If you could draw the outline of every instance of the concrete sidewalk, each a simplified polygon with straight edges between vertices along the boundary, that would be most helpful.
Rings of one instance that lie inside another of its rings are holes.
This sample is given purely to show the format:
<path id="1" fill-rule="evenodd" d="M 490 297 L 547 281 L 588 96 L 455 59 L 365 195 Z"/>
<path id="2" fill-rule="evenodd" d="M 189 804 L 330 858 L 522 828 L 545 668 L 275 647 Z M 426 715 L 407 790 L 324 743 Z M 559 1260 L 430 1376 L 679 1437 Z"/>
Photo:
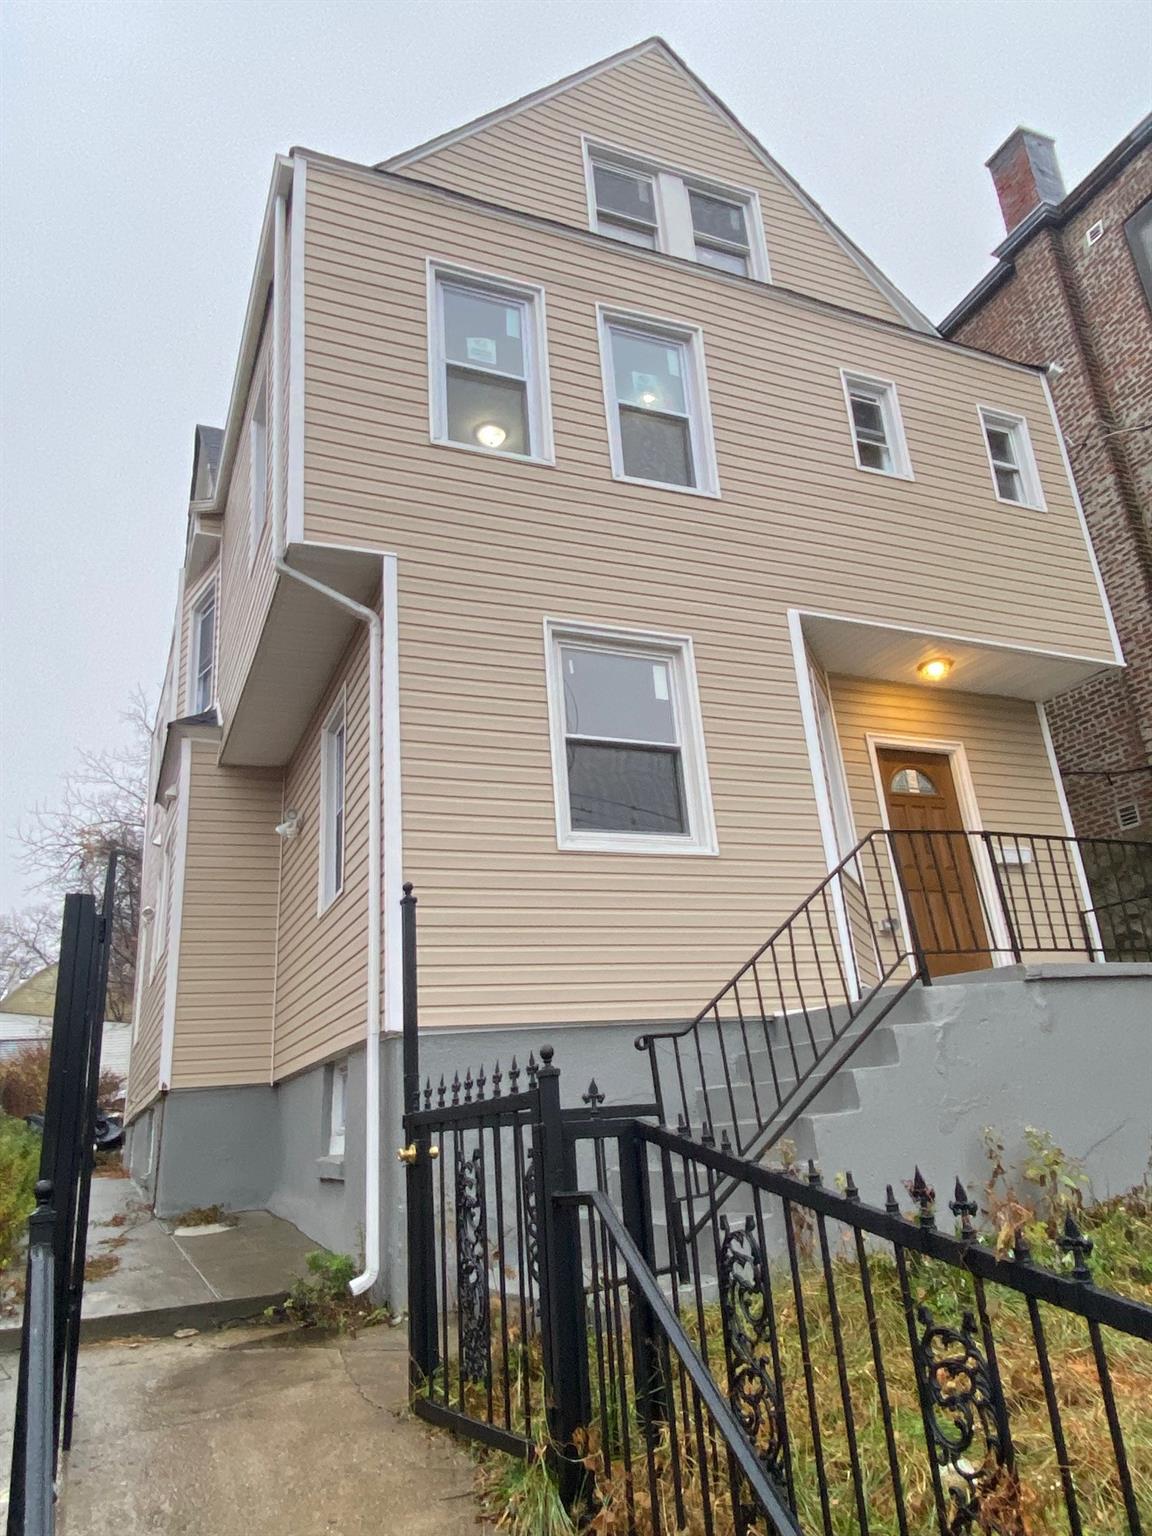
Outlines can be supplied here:
<path id="1" fill-rule="evenodd" d="M 172 1223 L 153 1218 L 137 1186 L 128 1178 L 97 1177 L 92 1180 L 88 1240 L 88 1260 L 115 1259 L 111 1272 L 86 1282 L 83 1301 L 82 1338 L 89 1340 L 133 1333 L 160 1337 L 185 1324 L 199 1327 L 255 1315 L 285 1295 L 294 1278 L 305 1273 L 307 1254 L 319 1247 L 291 1224 L 263 1211 L 237 1213 L 227 1229 L 175 1235 Z M 19 1317 L 14 1317 L 0 1331 L 0 1353 L 19 1349 Z"/>
<path id="2" fill-rule="evenodd" d="M 378 1326 L 351 1338 L 280 1328 L 227 1329 L 184 1341 L 104 1342 L 80 1351 L 77 1421 L 64 1481 L 59 1536 L 115 1531 L 118 1536 L 163 1532 L 167 1536 L 474 1536 L 493 1529 L 477 1522 L 471 1459 L 447 1436 L 430 1430 L 406 1413 L 407 1331 Z M 10 1384 L 0 1381 L 0 1405 L 11 1396 Z M 7 1460 L 6 1440 L 0 1436 L 0 1459 Z M 0 1425 L 11 1416 L 0 1406 Z"/>

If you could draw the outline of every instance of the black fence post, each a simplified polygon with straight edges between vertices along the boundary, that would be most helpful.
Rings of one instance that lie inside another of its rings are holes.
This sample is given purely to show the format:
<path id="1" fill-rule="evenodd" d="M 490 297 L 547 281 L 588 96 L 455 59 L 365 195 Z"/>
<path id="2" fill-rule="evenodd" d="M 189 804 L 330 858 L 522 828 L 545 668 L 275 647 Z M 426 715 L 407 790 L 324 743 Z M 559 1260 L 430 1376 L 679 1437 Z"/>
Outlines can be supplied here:
<path id="1" fill-rule="evenodd" d="M 932 979 L 915 915 L 910 892 L 904 876 L 900 858 L 899 845 L 896 840 L 900 833 L 889 830 L 883 834 L 888 844 L 890 858 L 897 888 L 907 924 L 912 948 L 912 957 L 915 962 L 919 979 L 924 986 L 932 985 Z M 909 839 L 909 852 L 913 853 L 914 845 Z"/>
<path id="2" fill-rule="evenodd" d="M 565 1135 L 560 1101 L 559 1070 L 553 1064 L 553 1048 L 546 1044 L 540 1051 L 542 1064 L 537 1077 L 540 1141 L 536 1164 L 541 1183 L 538 1193 L 538 1211 L 542 1221 L 541 1305 L 546 1347 L 545 1366 L 548 1393 L 551 1448 L 561 1497 L 566 1508 L 574 1509 L 586 1496 L 588 1477 L 577 1443 L 577 1432 L 590 1424 L 591 1408 L 579 1212 L 574 1206 L 558 1204 L 556 1194 L 578 1190 L 575 1146 Z"/>
<path id="3" fill-rule="evenodd" d="M 435 1223 L 432 1161 L 439 1150 L 433 1148 L 430 1128 L 408 1128 L 407 1118 L 405 1124 L 410 1140 L 400 1155 L 407 1164 L 406 1181 L 410 1386 L 413 1393 L 427 1383 L 438 1366 L 437 1334 L 438 1330 L 435 1266 Z M 403 1091 L 405 1118 L 419 1110 L 419 1042 L 416 909 L 417 902 L 411 883 L 404 883 L 402 901 L 402 959 Z"/>
<path id="4" fill-rule="evenodd" d="M 653 1444 L 657 1425 L 670 1417 L 662 1366 L 659 1330 L 652 1309 L 637 1286 L 631 1280 L 629 1311 L 636 1405 L 648 1442 Z M 633 1128 L 618 1138 L 622 1221 L 649 1269 L 655 1273 L 657 1266 L 652 1215 L 647 1145 Z M 672 1214 L 668 1212 L 669 1234 L 672 1230 Z"/>

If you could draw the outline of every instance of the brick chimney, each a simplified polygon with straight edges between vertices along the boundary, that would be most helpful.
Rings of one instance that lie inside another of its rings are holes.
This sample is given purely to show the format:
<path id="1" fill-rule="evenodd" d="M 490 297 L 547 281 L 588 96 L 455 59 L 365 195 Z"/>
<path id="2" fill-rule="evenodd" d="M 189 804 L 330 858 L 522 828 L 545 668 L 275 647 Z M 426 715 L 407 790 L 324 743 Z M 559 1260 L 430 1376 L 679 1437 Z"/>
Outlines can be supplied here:
<path id="1" fill-rule="evenodd" d="M 1040 203 L 1057 204 L 1064 198 L 1065 190 L 1055 153 L 1055 141 L 1050 137 L 1020 127 L 1016 129 L 986 163 L 991 173 L 1008 233 L 1012 232 Z"/>

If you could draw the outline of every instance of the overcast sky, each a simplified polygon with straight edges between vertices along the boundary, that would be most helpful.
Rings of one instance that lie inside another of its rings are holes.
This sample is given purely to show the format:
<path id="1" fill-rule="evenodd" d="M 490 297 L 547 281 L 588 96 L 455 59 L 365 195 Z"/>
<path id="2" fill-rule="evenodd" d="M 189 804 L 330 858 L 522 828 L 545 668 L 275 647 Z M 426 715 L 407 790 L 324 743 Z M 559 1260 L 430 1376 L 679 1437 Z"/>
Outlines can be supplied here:
<path id="1" fill-rule="evenodd" d="M 184 529 L 194 423 L 223 423 L 273 155 L 298 144 L 369 163 L 443 131 L 656 32 L 665 37 L 836 220 L 931 318 L 939 320 L 985 271 L 1002 227 L 984 160 L 1018 122 L 1055 135 L 1067 186 L 1082 177 L 1147 111 L 1152 90 L 1152 9 L 1147 0 L 454 0 L 99 0 L 5 0 L 0 10 L 0 518 L 0 910 L 20 903 L 25 892 L 12 832 L 33 805 L 51 801 L 78 748 L 116 743 L 122 706 L 137 682 L 159 690 Z"/>

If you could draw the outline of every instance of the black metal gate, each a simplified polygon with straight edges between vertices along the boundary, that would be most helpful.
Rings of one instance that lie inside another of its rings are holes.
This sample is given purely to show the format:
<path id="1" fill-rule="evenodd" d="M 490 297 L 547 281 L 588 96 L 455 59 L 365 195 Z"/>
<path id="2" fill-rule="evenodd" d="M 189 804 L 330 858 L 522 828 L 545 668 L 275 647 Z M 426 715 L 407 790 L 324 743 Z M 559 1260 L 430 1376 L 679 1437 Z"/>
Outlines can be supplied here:
<path id="1" fill-rule="evenodd" d="M 10 1484 L 7 1536 L 45 1536 L 54 1529 L 54 1496 L 58 1451 L 70 1447 L 74 1410 L 102 1034 L 107 986 L 116 863 L 115 853 L 109 859 L 101 909 L 90 894 L 70 894 L 65 898 L 36 1209 L 30 1220 L 25 1299 Z"/>
<path id="2" fill-rule="evenodd" d="M 829 1536 L 1022 1536 L 1034 1530 L 1138 1536 L 1152 1527 L 1152 1469 L 1136 1458 L 1146 1439 L 1133 1415 L 1133 1382 L 1152 1388 L 1152 1306 L 1093 1283 L 1091 1248 L 1071 1206 L 1056 1233 L 1034 1239 L 1023 1228 L 998 1245 L 976 1231 L 976 1204 L 957 1183 L 948 1221 L 938 1222 L 936 1193 L 916 1169 L 903 1209 L 890 1187 L 881 1206 L 864 1203 L 849 1171 L 830 1189 L 815 1168 L 769 1168 L 736 1154 L 726 1132 L 661 1125 L 655 1104 L 608 1105 L 594 1081 L 577 1106 L 561 1107 L 559 1069 L 547 1044 L 521 1068 L 515 1060 L 421 1085 L 418 1074 L 415 900 L 405 888 L 405 1066 L 412 1408 L 422 1418 L 506 1453 L 549 1460 L 564 1504 L 593 1518 L 592 1529 L 638 1536 L 774 1536 L 811 1532 Z"/>

